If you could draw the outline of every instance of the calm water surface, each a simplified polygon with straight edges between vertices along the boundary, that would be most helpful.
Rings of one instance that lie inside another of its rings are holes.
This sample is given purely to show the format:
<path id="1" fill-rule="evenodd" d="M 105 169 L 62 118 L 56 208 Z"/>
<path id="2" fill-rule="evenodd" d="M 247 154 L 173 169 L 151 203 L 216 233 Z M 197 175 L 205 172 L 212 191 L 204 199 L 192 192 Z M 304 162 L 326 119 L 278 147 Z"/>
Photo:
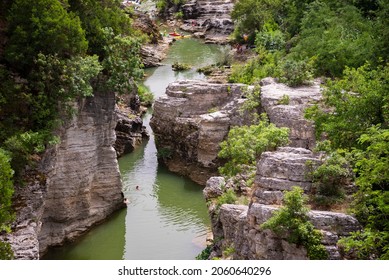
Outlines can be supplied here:
<path id="1" fill-rule="evenodd" d="M 59 248 L 52 249 L 44 258 L 48 259 L 136 259 L 140 260 L 163 259 L 194 259 L 205 246 L 206 235 L 209 230 L 210 223 L 205 203 L 202 194 L 202 187 L 185 178 L 169 172 L 165 167 L 158 165 L 153 134 L 149 125 L 152 111 L 150 109 L 144 118 L 144 124 L 152 137 L 133 152 L 119 159 L 119 165 L 123 183 L 123 191 L 129 202 L 128 207 L 113 215 L 107 222 L 98 226 L 76 242 Z M 196 68 L 217 62 L 223 54 L 223 47 L 212 45 L 206 45 L 194 39 L 183 39 L 174 43 L 169 52 L 163 66 L 146 70 L 147 77 L 143 83 L 152 91 L 156 98 L 164 95 L 166 87 L 169 83 L 179 79 L 203 79 L 204 77 L 196 72 Z M 177 62 L 192 64 L 193 69 L 178 73 L 171 70 L 171 64 Z M 134 189 L 138 184 L 139 190 Z"/>

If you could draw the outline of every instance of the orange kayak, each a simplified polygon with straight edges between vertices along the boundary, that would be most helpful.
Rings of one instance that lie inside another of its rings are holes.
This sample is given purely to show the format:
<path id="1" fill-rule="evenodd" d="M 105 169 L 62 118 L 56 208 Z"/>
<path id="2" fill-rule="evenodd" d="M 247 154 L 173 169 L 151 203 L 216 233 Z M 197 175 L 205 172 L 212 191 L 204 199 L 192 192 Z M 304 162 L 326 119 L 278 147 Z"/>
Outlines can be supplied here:
<path id="1" fill-rule="evenodd" d="M 177 37 L 175 36 L 182 36 L 182 35 L 178 33 L 172 32 L 173 33 L 169 33 L 169 35 Z"/>

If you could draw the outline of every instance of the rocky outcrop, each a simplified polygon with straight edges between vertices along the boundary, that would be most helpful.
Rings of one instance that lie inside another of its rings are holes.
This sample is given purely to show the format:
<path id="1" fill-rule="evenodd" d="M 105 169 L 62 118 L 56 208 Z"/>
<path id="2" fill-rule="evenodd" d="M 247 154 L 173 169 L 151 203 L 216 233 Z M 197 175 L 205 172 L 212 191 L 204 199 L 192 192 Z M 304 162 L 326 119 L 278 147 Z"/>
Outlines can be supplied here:
<path id="1" fill-rule="evenodd" d="M 29 183 L 24 186 L 16 186 L 13 202 L 13 207 L 16 214 L 16 218 L 12 226 L 12 233 L 4 236 L 0 235 L 0 239 L 3 239 L 11 244 L 15 259 L 24 260 L 34 260 L 39 259 L 39 245 L 38 236 L 41 230 L 42 223 L 41 221 L 44 210 L 44 200 L 46 193 L 47 185 L 44 176 L 32 176 Z"/>
<path id="2" fill-rule="evenodd" d="M 116 140 L 114 144 L 115 152 L 116 150 L 117 157 L 121 157 L 123 155 L 131 152 L 144 141 L 142 140 L 149 137 L 145 127 L 143 124 L 143 120 L 138 116 L 133 115 L 129 116 L 127 111 L 116 109 L 115 112 L 116 112 L 117 122 L 115 129 L 116 135 Z"/>
<path id="3" fill-rule="evenodd" d="M 157 42 L 159 43 L 153 44 L 146 44 L 141 46 L 140 52 L 142 60 L 142 62 L 145 68 L 161 66 L 161 62 L 166 56 L 167 51 L 170 43 L 171 43 L 173 39 L 168 37 L 163 37 L 162 39 Z"/>
<path id="4" fill-rule="evenodd" d="M 286 147 L 282 147 L 273 152 L 264 152 L 257 162 L 257 167 L 256 178 L 251 199 L 255 202 L 266 204 L 281 204 L 283 197 L 283 191 L 289 190 L 294 186 L 299 186 L 304 189 L 305 192 L 309 193 L 313 184 L 307 175 L 310 171 L 307 162 L 318 163 L 320 162 L 317 156 L 312 151 L 302 148 Z"/>
<path id="5" fill-rule="evenodd" d="M 205 41 L 209 43 L 227 43 L 228 37 L 234 30 L 234 24 L 230 15 L 234 5 L 234 0 L 191 0 L 186 2 L 182 7 L 185 19 L 184 24 L 180 26 L 181 29 L 193 33 L 198 37 L 205 38 Z"/>
<path id="6" fill-rule="evenodd" d="M 71 240 L 88 230 L 91 226 L 102 221 L 116 210 L 123 206 L 123 200 L 121 190 L 121 180 L 117 162 L 116 153 L 113 147 L 115 136 L 114 130 L 116 126 L 116 120 L 114 112 L 115 100 L 114 94 L 96 92 L 94 97 L 83 100 L 78 104 L 79 112 L 67 126 L 61 134 L 61 143 L 53 149 L 53 154 L 47 162 L 47 189 L 42 220 L 42 228 L 39 236 L 40 252 L 44 252 L 49 246 L 60 245 L 66 241 Z"/>
<path id="7" fill-rule="evenodd" d="M 244 102 L 242 90 L 243 85 L 229 84 L 214 84 L 201 81 L 178 81 L 170 84 L 165 92 L 167 96 L 159 99 L 155 103 L 153 117 L 150 124 L 155 134 L 157 149 L 170 170 L 188 176 L 194 181 L 204 185 L 207 179 L 211 176 L 217 174 L 217 169 L 220 165 L 220 161 L 217 156 L 219 149 L 219 143 L 224 140 L 231 125 L 242 125 L 245 121 L 238 112 L 240 105 Z"/>
<path id="8" fill-rule="evenodd" d="M 206 187 L 203 192 L 207 201 L 209 202 L 209 209 L 212 220 L 212 229 L 215 242 L 213 251 L 210 257 L 221 257 L 223 248 L 234 247 L 233 259 L 257 259 L 278 260 L 307 259 L 307 250 L 302 246 L 297 246 L 276 235 L 272 231 L 260 229 L 260 225 L 269 219 L 278 208 L 278 206 L 268 205 L 252 202 L 249 206 L 225 204 L 220 207 L 219 211 L 216 211 L 215 204 L 211 202 L 217 196 L 208 194 L 217 194 L 222 192 L 224 180 L 214 177 L 209 180 Z M 317 229 L 321 231 L 323 237 L 322 242 L 326 249 L 330 259 L 342 259 L 337 244 L 337 242 L 340 238 L 360 229 L 360 225 L 356 219 L 346 214 L 322 211 L 309 211 L 309 219 Z"/>
<path id="9" fill-rule="evenodd" d="M 315 81 L 312 85 L 293 88 L 277 82 L 272 78 L 266 78 L 261 81 L 261 105 L 268 116 L 270 121 L 279 127 L 286 127 L 290 128 L 290 132 L 289 137 L 291 146 L 312 149 L 315 145 L 315 132 L 312 122 L 304 118 L 304 110 L 313 103 L 319 101 L 321 97 L 320 81 Z"/>
<path id="10" fill-rule="evenodd" d="M 156 24 L 155 21 L 150 18 L 149 14 L 144 11 L 136 11 L 134 17 L 133 27 L 138 30 L 147 35 L 149 40 L 147 44 L 142 44 L 140 48 L 140 52 L 142 63 L 146 68 L 160 66 L 162 61 L 165 57 L 169 46 L 173 38 L 166 37 L 162 37 L 159 28 Z"/>
<path id="11" fill-rule="evenodd" d="M 272 231 L 260 229 L 260 225 L 268 220 L 282 204 L 284 191 L 289 190 L 294 186 L 300 186 L 308 195 L 313 187 L 308 175 L 310 168 L 308 163 L 315 165 L 320 164 L 320 157 L 311 150 L 315 146 L 314 128 L 312 123 L 304 119 L 304 110 L 311 104 L 321 98 L 319 81 L 310 86 L 293 88 L 277 83 L 274 79 L 268 78 L 261 81 L 261 109 L 266 112 L 271 122 L 290 129 L 290 146 L 278 148 L 274 151 L 262 153 L 257 162 L 255 180 L 249 195 L 250 202 L 249 206 L 224 204 L 217 210 L 217 199 L 229 188 L 239 189 L 219 177 L 214 177 L 209 179 L 203 192 L 208 203 L 215 243 L 211 257 L 225 257 L 222 250 L 232 247 L 235 253 L 228 258 L 239 259 L 308 259 L 307 252 L 304 247 L 289 243 L 286 239 L 275 235 Z M 321 211 L 310 211 L 308 216 L 313 225 L 322 233 L 322 242 L 328 253 L 329 259 L 342 259 L 337 243 L 340 238 L 360 229 L 360 225 L 354 217 L 341 213 Z"/>
<path id="12" fill-rule="evenodd" d="M 79 236 L 87 231 L 94 225 L 103 221 L 116 210 L 124 206 L 121 190 L 121 180 L 114 148 L 116 119 L 114 112 L 115 102 L 114 94 L 96 92 L 94 96 L 80 101 L 75 107 L 77 113 L 59 132 L 61 143 L 46 151 L 41 163 L 41 178 L 18 190 L 16 196 L 17 219 L 13 226 L 13 233 L 7 237 L 11 244 L 17 259 L 36 259 L 51 246 L 60 245 Z"/>

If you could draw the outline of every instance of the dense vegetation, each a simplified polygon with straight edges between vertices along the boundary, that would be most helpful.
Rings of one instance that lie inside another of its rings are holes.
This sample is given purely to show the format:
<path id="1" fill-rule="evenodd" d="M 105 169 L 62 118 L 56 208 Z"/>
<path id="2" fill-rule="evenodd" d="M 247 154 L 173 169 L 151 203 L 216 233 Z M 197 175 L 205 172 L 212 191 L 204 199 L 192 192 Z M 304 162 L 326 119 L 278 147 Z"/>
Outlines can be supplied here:
<path id="1" fill-rule="evenodd" d="M 222 167 L 220 169 L 220 173 L 227 176 L 233 176 L 253 166 L 255 170 L 256 161 L 264 151 L 273 150 L 277 147 L 288 143 L 288 134 L 289 130 L 286 128 L 278 128 L 273 124 L 270 123 L 265 115 L 263 115 L 261 120 L 255 125 L 234 127 L 230 129 L 227 140 L 223 141 L 220 145 L 221 149 L 218 155 L 221 158 L 227 159 L 227 163 Z"/>
<path id="2" fill-rule="evenodd" d="M 244 34 L 248 35 L 248 44 L 255 44 L 259 57 L 244 67 L 238 68 L 231 80 L 246 82 L 256 81 L 266 76 L 276 76 L 282 78 L 294 85 L 302 83 L 313 76 L 324 75 L 330 77 L 340 77 L 346 66 L 356 68 L 364 65 L 367 60 L 373 65 L 384 65 L 388 58 L 388 17 L 389 9 L 386 0 L 347 0 L 343 1 L 329 0 L 291 0 L 285 1 L 269 0 L 241 0 L 236 3 L 232 16 L 236 22 L 235 39 L 240 42 L 244 42 Z"/>
<path id="3" fill-rule="evenodd" d="M 58 140 L 51 132 L 72 113 L 71 107 L 66 105 L 81 98 L 92 96 L 96 89 L 104 92 L 127 93 L 133 89 L 136 81 L 143 76 L 139 55 L 140 37 L 131 27 L 131 19 L 120 8 L 120 0 L 38 0 L 32 1 L 24 0 L 6 1 L 1 2 L 0 12 L 1 42 L 7 42 L 0 49 L 0 204 L 0 231 L 9 230 L 9 224 L 12 219 L 10 204 L 14 183 L 26 176 L 25 169 L 26 165 L 33 166 L 48 145 L 55 144 Z M 0 258 L 10 258 L 8 247 L 4 243 L 0 243 Z"/>
<path id="4" fill-rule="evenodd" d="M 323 165 L 315 168 L 311 174 L 317 188 L 317 193 L 328 204 L 338 202 L 344 195 L 344 186 L 354 182 L 356 191 L 349 211 L 354 213 L 365 229 L 341 241 L 347 257 L 366 259 L 389 259 L 389 90 L 389 6 L 387 0 L 290 0 L 286 1 L 270 0 L 238 0 L 232 15 L 236 23 L 235 38 L 237 42 L 254 45 L 257 56 L 243 65 L 234 66 L 230 81 L 252 84 L 267 76 L 276 77 L 292 86 L 297 86 L 308 82 L 315 77 L 322 77 L 325 83 L 322 101 L 308 110 L 306 116 L 314 121 L 319 142 L 318 149 L 326 153 L 326 159 Z M 243 38 L 248 37 L 247 42 Z"/>

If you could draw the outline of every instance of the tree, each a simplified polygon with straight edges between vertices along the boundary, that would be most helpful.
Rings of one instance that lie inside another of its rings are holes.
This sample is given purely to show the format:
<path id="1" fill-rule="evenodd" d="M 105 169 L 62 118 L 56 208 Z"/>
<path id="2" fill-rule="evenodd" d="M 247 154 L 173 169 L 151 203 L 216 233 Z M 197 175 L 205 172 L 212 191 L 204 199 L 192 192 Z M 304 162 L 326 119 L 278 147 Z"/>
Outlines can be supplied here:
<path id="1" fill-rule="evenodd" d="M 384 67 L 380 66 L 375 69 L 368 64 L 356 69 L 347 68 L 344 72 L 344 78 L 336 81 L 329 81 L 323 93 L 324 106 L 320 107 L 316 105 L 307 110 L 306 116 L 315 121 L 315 127 L 318 140 L 324 135 L 330 139 L 333 148 L 344 148 L 361 147 L 361 142 L 356 140 L 370 127 L 376 125 L 381 124 L 382 128 L 387 128 L 389 124 L 389 65 Z"/>
<path id="2" fill-rule="evenodd" d="M 8 33 L 10 34 L 8 43 L 5 52 L 5 58 L 14 68 L 22 73 L 28 73 L 31 69 L 34 60 L 40 52 L 45 55 L 57 55 L 64 58 L 85 53 L 88 44 L 85 38 L 85 33 L 81 27 L 81 23 L 78 17 L 72 13 L 68 13 L 60 1 L 56 0 L 38 0 L 34 1 L 24 0 L 16 0 L 13 4 L 9 13 L 8 20 L 9 26 Z"/>
<path id="3" fill-rule="evenodd" d="M 365 62 L 374 60 L 376 42 L 375 41 L 372 22 L 365 19 L 357 8 L 351 5 L 332 5 L 323 1 L 315 1 L 309 5 L 301 24 L 301 30 L 297 44 L 291 51 L 290 55 L 297 60 L 314 58 L 317 75 L 335 76 L 339 77 L 343 72 L 345 66 L 354 67 L 361 67 Z"/>
<path id="4" fill-rule="evenodd" d="M 111 28 L 113 33 L 117 35 L 121 34 L 126 35 L 130 35 L 133 31 L 131 28 L 131 23 L 130 19 L 123 11 L 120 7 L 120 0 L 69 0 L 69 10 L 78 15 L 81 20 L 81 25 L 85 31 L 88 42 L 88 54 L 97 54 L 102 60 L 105 54 L 104 47 L 108 44 L 104 29 L 107 28 Z"/>
<path id="5" fill-rule="evenodd" d="M 355 149 L 353 152 L 355 158 L 354 171 L 357 174 L 356 183 L 358 190 L 354 196 L 355 199 L 352 206 L 352 211 L 364 227 L 362 231 L 355 232 L 350 237 L 342 239 L 340 243 L 348 254 L 360 259 L 389 259 L 389 172 L 389 129 L 380 129 L 380 126 L 373 126 L 364 134 L 358 140 L 365 149 Z"/>
<path id="6" fill-rule="evenodd" d="M 106 74 L 108 78 L 106 85 L 109 89 L 121 94 L 130 93 L 134 87 L 135 81 L 143 77 L 142 64 L 139 56 L 140 42 L 135 38 L 127 36 L 114 35 L 112 28 L 105 28 L 105 33 L 107 44 L 104 48 L 105 53 L 105 57 L 102 63 L 104 70 L 104 74 Z"/>
<path id="7" fill-rule="evenodd" d="M 9 223 L 13 220 L 13 216 L 11 212 L 12 196 L 14 191 L 13 188 L 12 177 L 13 179 L 13 171 L 10 164 L 10 158 L 4 150 L 0 148 L 0 231 L 9 231 Z"/>

